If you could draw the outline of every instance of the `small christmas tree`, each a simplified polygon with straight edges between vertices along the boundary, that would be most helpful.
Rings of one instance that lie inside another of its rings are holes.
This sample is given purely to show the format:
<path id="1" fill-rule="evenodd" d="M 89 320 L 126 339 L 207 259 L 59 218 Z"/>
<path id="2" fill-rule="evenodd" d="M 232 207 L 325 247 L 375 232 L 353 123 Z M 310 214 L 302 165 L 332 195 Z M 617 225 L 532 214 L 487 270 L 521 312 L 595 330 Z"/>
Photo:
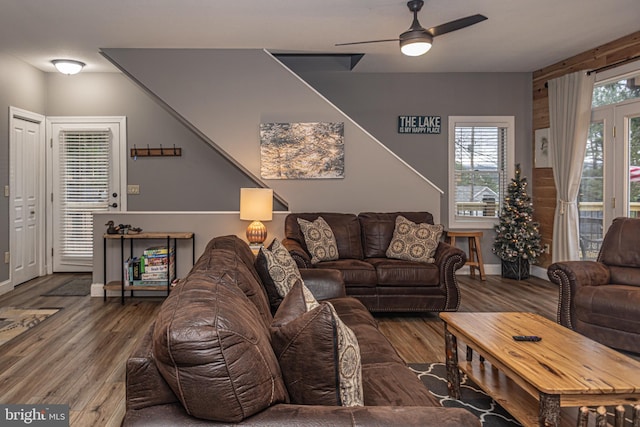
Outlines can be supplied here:
<path id="1" fill-rule="evenodd" d="M 496 236 L 492 251 L 502 260 L 502 276 L 519 280 L 529 277 L 529 264 L 537 262 L 537 258 L 542 252 L 538 223 L 534 222 L 532 217 L 533 211 L 531 200 L 526 191 L 527 184 L 526 179 L 521 176 L 521 166 L 517 163 L 514 177 L 509 185 L 507 194 L 504 200 L 499 219 L 499 224 L 495 226 Z"/>

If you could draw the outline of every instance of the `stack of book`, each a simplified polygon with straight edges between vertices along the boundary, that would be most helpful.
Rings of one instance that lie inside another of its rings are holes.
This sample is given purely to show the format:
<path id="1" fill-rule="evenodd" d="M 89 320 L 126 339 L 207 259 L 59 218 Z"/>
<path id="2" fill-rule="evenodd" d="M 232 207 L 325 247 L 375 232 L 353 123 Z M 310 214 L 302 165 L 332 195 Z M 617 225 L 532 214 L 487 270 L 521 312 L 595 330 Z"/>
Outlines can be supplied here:
<path id="1" fill-rule="evenodd" d="M 144 250 L 143 255 L 139 258 L 133 258 L 126 261 L 125 266 L 125 285 L 146 286 L 156 286 L 165 285 L 175 278 L 175 248 L 159 247 L 151 247 Z"/>

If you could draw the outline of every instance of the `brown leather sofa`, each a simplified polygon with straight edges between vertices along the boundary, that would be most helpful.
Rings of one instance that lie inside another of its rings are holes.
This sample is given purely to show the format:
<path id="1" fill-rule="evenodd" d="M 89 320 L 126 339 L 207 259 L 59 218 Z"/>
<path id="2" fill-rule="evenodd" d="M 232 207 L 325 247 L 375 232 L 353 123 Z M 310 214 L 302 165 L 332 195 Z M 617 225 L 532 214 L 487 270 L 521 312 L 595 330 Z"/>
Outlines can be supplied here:
<path id="1" fill-rule="evenodd" d="M 336 269 L 342 272 L 347 294 L 358 299 L 372 312 L 426 312 L 457 311 L 460 301 L 460 294 L 455 272 L 466 263 L 466 255 L 463 251 L 444 242 L 440 242 L 435 255 L 435 262 L 430 264 L 387 258 L 386 251 L 392 239 L 397 215 L 401 215 L 413 222 L 433 224 L 433 216 L 427 212 L 407 212 L 379 213 L 370 212 L 361 214 L 335 213 L 297 213 L 288 215 L 285 220 L 285 239 L 281 242 L 288 249 L 300 268 L 310 268 L 314 267 Z M 338 246 L 339 260 L 323 261 L 313 265 L 297 219 L 301 218 L 308 221 L 315 221 L 320 215 L 332 229 Z"/>
<path id="2" fill-rule="evenodd" d="M 616 218 L 604 237 L 597 261 L 582 261 L 560 262 L 550 265 L 547 272 L 550 280 L 559 285 L 560 293 L 558 311 L 558 322 L 563 325 L 608 346 L 640 354 L 640 219 Z"/>
<path id="3" fill-rule="evenodd" d="M 288 426 L 330 425 L 335 426 L 371 425 L 382 426 L 480 426 L 479 420 L 465 409 L 441 407 L 416 376 L 404 363 L 390 344 L 377 328 L 375 320 L 358 300 L 345 296 L 340 272 L 317 269 L 304 272 L 304 282 L 318 298 L 331 301 L 340 318 L 357 335 L 362 361 L 362 375 L 364 406 L 352 407 L 291 404 L 294 398 L 284 386 L 279 365 L 270 344 L 269 325 L 273 318 L 266 293 L 254 268 L 254 257 L 247 245 L 235 236 L 226 236 L 213 239 L 188 276 L 176 286 L 163 304 L 154 323 L 126 363 L 126 411 L 123 426 L 241 425 Z"/>

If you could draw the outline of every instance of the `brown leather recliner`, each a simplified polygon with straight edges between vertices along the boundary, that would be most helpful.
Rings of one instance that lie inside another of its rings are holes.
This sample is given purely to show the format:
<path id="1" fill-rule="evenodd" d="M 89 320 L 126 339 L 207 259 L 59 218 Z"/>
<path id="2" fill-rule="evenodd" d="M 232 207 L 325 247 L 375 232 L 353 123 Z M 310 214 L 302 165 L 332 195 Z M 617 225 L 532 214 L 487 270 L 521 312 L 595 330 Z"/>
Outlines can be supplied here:
<path id="1" fill-rule="evenodd" d="M 458 309 L 460 302 L 460 295 L 455 272 L 466 263 L 466 254 L 461 250 L 443 241 L 439 242 L 435 255 L 435 263 L 425 263 L 388 258 L 385 253 L 393 237 L 397 215 L 401 215 L 413 222 L 433 224 L 433 215 L 428 212 L 400 212 L 384 213 L 369 212 L 360 214 L 342 213 L 299 213 L 289 214 L 285 220 L 285 239 L 281 242 L 289 251 L 300 268 L 312 268 L 337 269 L 343 274 L 347 295 L 357 298 L 372 312 L 427 312 L 454 311 Z M 339 259 L 313 264 L 297 219 L 315 221 L 321 215 L 332 230 L 337 243 Z"/>
<path id="2" fill-rule="evenodd" d="M 557 322 L 601 343 L 617 349 L 640 353 L 640 219 L 626 218 L 615 218 L 605 236 L 598 256 L 597 261 L 575 261 L 554 263 L 548 267 L 548 276 L 551 281 L 559 285 L 560 291 Z"/>

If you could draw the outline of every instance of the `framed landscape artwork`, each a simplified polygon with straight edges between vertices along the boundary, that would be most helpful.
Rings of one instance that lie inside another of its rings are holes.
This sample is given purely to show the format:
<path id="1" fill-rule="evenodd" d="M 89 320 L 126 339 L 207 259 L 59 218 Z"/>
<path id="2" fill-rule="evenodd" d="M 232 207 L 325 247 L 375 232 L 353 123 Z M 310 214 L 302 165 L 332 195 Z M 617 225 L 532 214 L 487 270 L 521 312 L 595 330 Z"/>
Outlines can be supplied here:
<path id="1" fill-rule="evenodd" d="M 264 179 L 327 179 L 344 178 L 344 123 L 317 122 L 313 123 L 260 123 L 261 176 Z"/>

